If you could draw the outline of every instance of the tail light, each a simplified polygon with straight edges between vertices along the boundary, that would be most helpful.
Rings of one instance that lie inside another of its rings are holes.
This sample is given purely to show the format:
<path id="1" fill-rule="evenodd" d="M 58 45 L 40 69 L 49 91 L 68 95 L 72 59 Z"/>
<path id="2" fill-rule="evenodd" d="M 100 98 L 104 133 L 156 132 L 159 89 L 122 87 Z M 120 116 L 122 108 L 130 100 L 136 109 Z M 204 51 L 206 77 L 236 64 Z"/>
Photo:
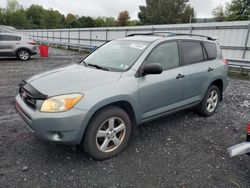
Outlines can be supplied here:
<path id="1" fill-rule="evenodd" d="M 223 59 L 223 63 L 226 65 L 228 65 L 228 60 L 227 59 Z"/>
<path id="2" fill-rule="evenodd" d="M 35 45 L 36 45 L 36 42 L 32 41 L 34 42 L 28 42 L 28 44 Z"/>
<path id="3" fill-rule="evenodd" d="M 247 134 L 250 134 L 250 124 L 249 122 L 246 128 Z"/>

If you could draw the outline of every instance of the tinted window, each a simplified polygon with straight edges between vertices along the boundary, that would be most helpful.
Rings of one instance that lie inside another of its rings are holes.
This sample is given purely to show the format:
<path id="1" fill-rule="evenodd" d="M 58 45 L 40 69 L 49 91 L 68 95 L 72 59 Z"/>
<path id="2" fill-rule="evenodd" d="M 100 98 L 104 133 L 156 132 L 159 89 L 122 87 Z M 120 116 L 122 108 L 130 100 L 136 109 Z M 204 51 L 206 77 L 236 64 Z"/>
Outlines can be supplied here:
<path id="1" fill-rule="evenodd" d="M 167 70 L 178 67 L 179 65 L 179 60 L 178 47 L 177 42 L 168 42 L 170 43 L 165 43 L 160 45 L 156 47 L 148 57 L 146 61 L 148 62 L 146 63 L 159 63 L 162 65 L 163 69 L 163 70 Z"/>
<path id="2" fill-rule="evenodd" d="M 185 65 L 194 63 L 203 61 L 203 51 L 200 42 L 184 41 L 181 43 L 182 45 L 183 60 Z"/>
<path id="3" fill-rule="evenodd" d="M 18 36 L 6 35 L 0 35 L 0 40 L 3 41 L 20 41 L 21 39 L 22 38 Z"/>
<path id="4" fill-rule="evenodd" d="M 209 59 L 215 59 L 217 56 L 217 51 L 216 44 L 209 42 L 203 42 L 203 44 L 205 48 L 208 58 Z"/>

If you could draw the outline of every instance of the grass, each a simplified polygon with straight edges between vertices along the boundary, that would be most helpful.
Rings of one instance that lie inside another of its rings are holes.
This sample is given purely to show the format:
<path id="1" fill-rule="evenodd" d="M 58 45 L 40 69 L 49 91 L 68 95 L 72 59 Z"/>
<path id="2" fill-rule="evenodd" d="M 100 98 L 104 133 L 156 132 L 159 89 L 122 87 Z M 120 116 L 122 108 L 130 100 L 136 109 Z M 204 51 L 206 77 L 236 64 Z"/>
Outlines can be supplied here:
<path id="1" fill-rule="evenodd" d="M 248 72 L 244 72 L 240 73 L 240 71 L 233 70 L 229 70 L 229 72 L 228 76 L 235 79 L 250 80 L 250 74 Z"/>

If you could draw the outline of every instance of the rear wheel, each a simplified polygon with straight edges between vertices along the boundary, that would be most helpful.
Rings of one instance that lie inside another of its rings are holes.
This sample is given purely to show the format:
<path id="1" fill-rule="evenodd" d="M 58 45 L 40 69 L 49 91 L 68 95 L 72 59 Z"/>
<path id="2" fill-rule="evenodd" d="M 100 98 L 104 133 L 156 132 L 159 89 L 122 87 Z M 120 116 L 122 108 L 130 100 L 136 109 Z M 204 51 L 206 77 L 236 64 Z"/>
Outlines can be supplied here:
<path id="1" fill-rule="evenodd" d="M 122 151 L 126 146 L 130 136 L 131 130 L 131 122 L 129 117 L 127 113 L 123 110 L 117 107 L 108 107 L 95 114 L 88 126 L 82 145 L 85 151 L 93 158 L 98 160 L 102 160 L 110 158 L 116 155 Z"/>
<path id="2" fill-rule="evenodd" d="M 218 106 L 220 99 L 220 92 L 219 88 L 215 85 L 211 85 L 208 89 L 203 99 L 199 105 L 198 105 L 197 109 L 200 114 L 205 117 L 209 117 L 213 115 L 215 112 Z"/>
<path id="3" fill-rule="evenodd" d="M 17 54 L 17 56 L 20 60 L 25 61 L 29 59 L 30 57 L 30 52 L 28 50 L 22 49 L 24 50 L 19 50 Z"/>

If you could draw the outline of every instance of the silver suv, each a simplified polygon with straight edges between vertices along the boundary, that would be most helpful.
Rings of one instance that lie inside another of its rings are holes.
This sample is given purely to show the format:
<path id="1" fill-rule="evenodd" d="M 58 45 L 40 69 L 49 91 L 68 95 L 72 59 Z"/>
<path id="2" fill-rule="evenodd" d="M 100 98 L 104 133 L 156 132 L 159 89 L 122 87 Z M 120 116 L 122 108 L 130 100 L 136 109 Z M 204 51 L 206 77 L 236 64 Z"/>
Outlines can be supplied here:
<path id="1" fill-rule="evenodd" d="M 138 34 L 114 40 L 102 46 L 79 63 L 43 73 L 21 82 L 19 92 L 15 100 L 16 109 L 28 127 L 39 137 L 44 140 L 73 145 L 80 144 L 91 157 L 100 160 L 110 158 L 123 150 L 129 139 L 132 127 L 157 118 L 188 108 L 194 108 L 203 116 L 207 117 L 214 114 L 220 101 L 222 101 L 222 95 L 227 85 L 227 62 L 223 59 L 221 50 L 218 44 L 209 37 L 193 36 L 184 36 L 176 34 L 160 34 L 142 35 Z"/>
<path id="2" fill-rule="evenodd" d="M 31 55 L 35 55 L 37 54 L 36 43 L 30 38 L 26 36 L 16 34 L 4 33 L 0 33 L 0 57 L 6 56 L 7 57 L 13 56 L 18 58 L 21 60 L 25 61 L 29 59 Z"/>

